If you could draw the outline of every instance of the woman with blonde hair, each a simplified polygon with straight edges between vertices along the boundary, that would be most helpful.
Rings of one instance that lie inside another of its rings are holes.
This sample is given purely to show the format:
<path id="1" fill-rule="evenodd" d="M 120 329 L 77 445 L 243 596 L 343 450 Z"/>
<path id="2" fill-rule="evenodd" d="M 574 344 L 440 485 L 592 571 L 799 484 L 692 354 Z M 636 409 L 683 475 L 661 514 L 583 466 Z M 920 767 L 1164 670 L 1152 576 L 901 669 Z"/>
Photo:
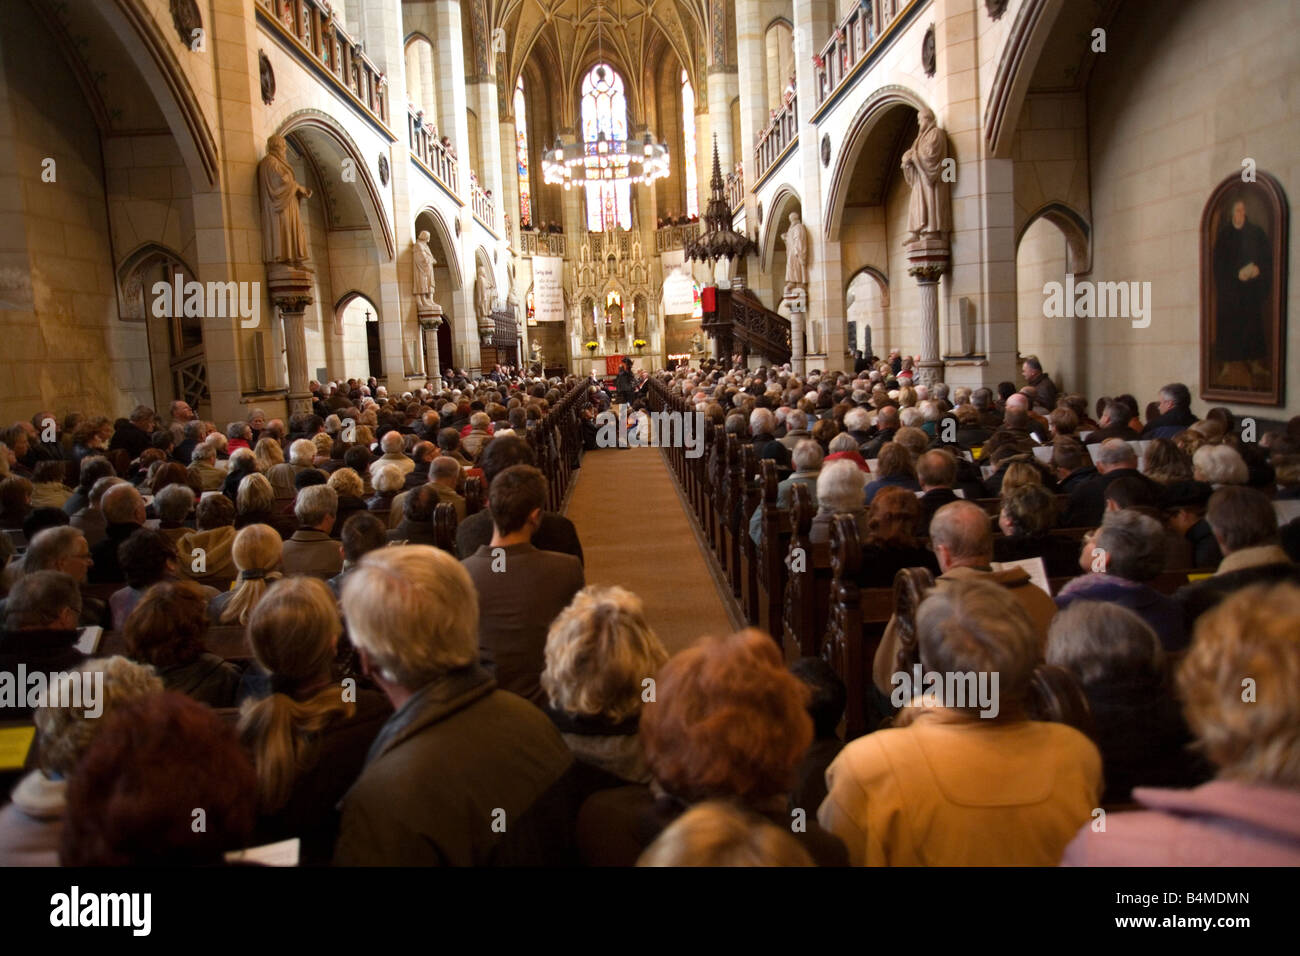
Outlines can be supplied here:
<path id="1" fill-rule="evenodd" d="M 224 625 L 245 625 L 272 583 L 282 577 L 280 567 L 283 548 L 281 537 L 275 529 L 265 524 L 252 524 L 239 531 L 235 536 L 231 552 L 233 561 L 239 573 L 233 588 L 218 595 L 209 602 L 209 613 L 214 623 Z"/>
<path id="2" fill-rule="evenodd" d="M 255 458 L 258 464 L 259 471 L 265 474 L 275 465 L 283 464 L 285 460 L 283 449 L 280 443 L 272 438 L 262 438 L 257 443 L 253 450 Z"/>
<path id="3" fill-rule="evenodd" d="M 1004 496 L 1014 489 L 1028 485 L 1043 485 L 1042 472 L 1033 464 L 1028 461 L 1015 460 L 1008 464 L 1002 478 L 999 495 Z"/>
<path id="4" fill-rule="evenodd" d="M 274 583 L 248 620 L 248 636 L 257 664 L 269 674 L 270 695 L 242 704 L 238 731 L 255 764 L 260 814 L 256 842 L 272 842 L 294 836 L 301 838 L 300 863 L 328 863 L 337 834 L 336 805 L 361 772 L 372 741 L 392 711 L 385 697 L 374 690 L 341 688 L 332 671 L 342 626 L 335 598 L 323 580 L 297 576 Z"/>
<path id="5" fill-rule="evenodd" d="M 653 677 L 669 655 L 645 619 L 641 599 L 623 588 L 590 586 L 579 591 L 567 608 L 556 617 L 548 631 L 541 685 L 551 703 L 547 711 L 578 760 L 594 770 L 591 790 L 631 783 L 649 784 L 650 778 L 637 732 L 645 679 Z"/>
<path id="6" fill-rule="evenodd" d="M 234 525 L 237 530 L 256 524 L 266 524 L 271 521 L 275 502 L 275 494 L 268 478 L 263 474 L 254 472 L 245 476 L 240 480 L 236 497 L 237 516 Z"/>
<path id="7" fill-rule="evenodd" d="M 367 510 L 364 482 L 359 473 L 354 468 L 344 467 L 333 472 L 327 481 L 327 485 L 335 490 L 338 500 L 338 505 L 334 527 L 340 531 L 347 518 L 356 513 Z"/>

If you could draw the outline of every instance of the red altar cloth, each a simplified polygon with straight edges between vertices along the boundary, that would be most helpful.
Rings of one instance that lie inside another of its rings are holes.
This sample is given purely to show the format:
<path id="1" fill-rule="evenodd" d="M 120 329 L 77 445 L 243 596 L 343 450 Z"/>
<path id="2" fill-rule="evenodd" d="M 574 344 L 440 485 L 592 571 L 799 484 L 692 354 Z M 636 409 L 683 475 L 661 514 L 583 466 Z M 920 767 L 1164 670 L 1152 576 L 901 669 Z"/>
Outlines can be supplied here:
<path id="1" fill-rule="evenodd" d="M 612 376 L 616 376 L 620 369 L 621 364 L 625 356 L 620 354 L 606 356 L 606 374 Z"/>

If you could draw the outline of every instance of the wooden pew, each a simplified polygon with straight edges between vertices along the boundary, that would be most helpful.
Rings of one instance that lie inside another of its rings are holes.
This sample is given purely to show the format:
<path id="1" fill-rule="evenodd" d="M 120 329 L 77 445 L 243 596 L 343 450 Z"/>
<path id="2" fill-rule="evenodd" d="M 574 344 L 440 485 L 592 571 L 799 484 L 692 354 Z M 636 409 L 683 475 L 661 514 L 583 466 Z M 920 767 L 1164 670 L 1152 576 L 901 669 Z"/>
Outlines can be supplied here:
<path id="1" fill-rule="evenodd" d="M 791 533 L 790 509 L 778 506 L 778 478 L 776 461 L 768 459 L 760 462 L 761 504 L 761 525 L 758 555 L 759 626 L 774 636 L 781 632 L 781 621 L 787 574 L 787 568 L 784 559 L 788 552 Z"/>
<path id="2" fill-rule="evenodd" d="M 440 502 L 435 507 L 432 521 L 436 546 L 454 556 L 457 554 L 456 545 L 456 534 L 458 523 L 455 507 L 451 502 Z"/>
<path id="3" fill-rule="evenodd" d="M 745 617 L 750 625 L 760 626 L 759 598 L 759 562 L 758 549 L 749 534 L 749 517 L 761 502 L 761 477 L 759 472 L 757 453 L 752 445 L 743 445 L 741 449 L 741 473 L 737 480 L 736 493 L 740 501 L 736 536 L 740 546 L 740 597 Z"/>
<path id="4" fill-rule="evenodd" d="M 466 512 L 467 516 L 478 513 L 484 506 L 484 494 L 483 479 L 477 476 L 471 476 L 465 480 L 464 496 L 466 503 Z"/>
<path id="5" fill-rule="evenodd" d="M 817 510 L 807 486 L 796 484 L 792 490 L 792 532 L 786 559 L 788 573 L 782 613 L 782 639 L 787 655 L 814 656 L 818 654 L 829 618 L 829 597 L 832 574 L 831 547 L 828 543 L 812 544 L 809 539 L 812 520 Z"/>

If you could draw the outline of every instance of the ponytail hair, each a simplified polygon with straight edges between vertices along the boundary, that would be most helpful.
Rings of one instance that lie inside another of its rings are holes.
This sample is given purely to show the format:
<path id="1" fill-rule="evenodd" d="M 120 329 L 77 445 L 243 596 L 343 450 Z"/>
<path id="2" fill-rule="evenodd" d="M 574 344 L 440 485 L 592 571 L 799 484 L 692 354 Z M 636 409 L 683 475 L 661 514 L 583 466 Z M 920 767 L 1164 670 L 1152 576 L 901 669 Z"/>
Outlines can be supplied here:
<path id="1" fill-rule="evenodd" d="M 239 720 L 239 736 L 255 760 L 260 812 L 271 813 L 285 806 L 301 773 L 315 761 L 315 736 L 337 719 L 349 719 L 355 711 L 355 704 L 344 701 L 340 687 L 331 680 L 331 666 L 342 627 L 334 597 L 322 580 L 306 577 L 291 577 L 274 583 L 252 612 L 248 624 L 248 636 L 256 661 L 271 674 L 271 694 L 264 699 L 244 703 Z"/>
<path id="2" fill-rule="evenodd" d="M 270 584 L 282 577 L 281 572 L 277 570 L 282 558 L 282 541 L 276 529 L 264 524 L 253 524 L 242 529 L 237 533 L 232 546 L 232 558 L 239 571 L 236 590 L 220 615 L 219 624 L 236 624 L 247 625 L 253 610 L 257 607 Z"/>

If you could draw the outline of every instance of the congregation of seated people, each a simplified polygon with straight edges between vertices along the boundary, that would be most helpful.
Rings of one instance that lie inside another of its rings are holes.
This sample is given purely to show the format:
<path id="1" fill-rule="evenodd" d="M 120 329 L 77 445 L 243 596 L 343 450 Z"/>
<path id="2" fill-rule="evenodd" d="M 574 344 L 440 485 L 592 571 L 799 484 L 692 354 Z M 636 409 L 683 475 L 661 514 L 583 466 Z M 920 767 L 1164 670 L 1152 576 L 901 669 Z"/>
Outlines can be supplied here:
<path id="1" fill-rule="evenodd" d="M 1027 384 L 975 389 L 918 383 L 912 360 L 894 353 L 851 374 L 710 362 L 655 374 L 654 387 L 743 444 L 778 475 L 777 508 L 806 493 L 815 506 L 809 541 L 829 545 L 851 526 L 862 551 L 855 587 L 882 590 L 916 568 L 934 581 L 911 617 L 889 619 L 859 688 L 820 656 L 804 657 L 754 626 L 731 634 L 674 634 L 670 656 L 632 588 L 589 584 L 577 527 L 553 507 L 559 422 L 547 417 L 570 394 L 589 407 L 588 382 L 447 371 L 443 384 L 392 397 L 374 381 L 312 382 L 312 410 L 274 421 L 258 409 L 220 429 L 178 400 L 165 421 L 144 405 L 120 420 L 43 411 L 0 432 L 1 669 L 102 674 L 104 713 L 93 720 L 75 706 L 0 706 L 0 720 L 35 725 L 33 752 L 0 811 L 0 865 L 218 865 L 238 850 L 297 837 L 300 865 L 1263 865 L 1298 864 L 1300 679 L 1300 524 L 1278 520 L 1300 492 L 1300 419 L 1248 441 L 1225 408 L 1195 416 L 1187 387 L 1170 383 L 1142 416 L 1135 397 L 1064 394 L 1030 357 L 1021 368 Z M 922 672 L 997 675 L 996 710 L 897 695 L 897 665 L 910 651 Z M 1080 708 L 1070 721 L 1043 716 L 1043 675 L 1077 689 Z M 846 699 L 858 696 L 874 711 L 871 732 L 845 740 Z M 740 517 L 740 535 L 762 544 L 763 506 Z M 204 806 L 205 830 L 166 825 Z M 1052 593 L 1037 586 L 1027 565 L 1041 559 Z M 706 472 L 726 471 L 715 440 Z M 1091 827 L 1097 807 L 1110 810 L 1105 832 Z M 86 627 L 104 629 L 99 645 L 85 649 Z"/>

